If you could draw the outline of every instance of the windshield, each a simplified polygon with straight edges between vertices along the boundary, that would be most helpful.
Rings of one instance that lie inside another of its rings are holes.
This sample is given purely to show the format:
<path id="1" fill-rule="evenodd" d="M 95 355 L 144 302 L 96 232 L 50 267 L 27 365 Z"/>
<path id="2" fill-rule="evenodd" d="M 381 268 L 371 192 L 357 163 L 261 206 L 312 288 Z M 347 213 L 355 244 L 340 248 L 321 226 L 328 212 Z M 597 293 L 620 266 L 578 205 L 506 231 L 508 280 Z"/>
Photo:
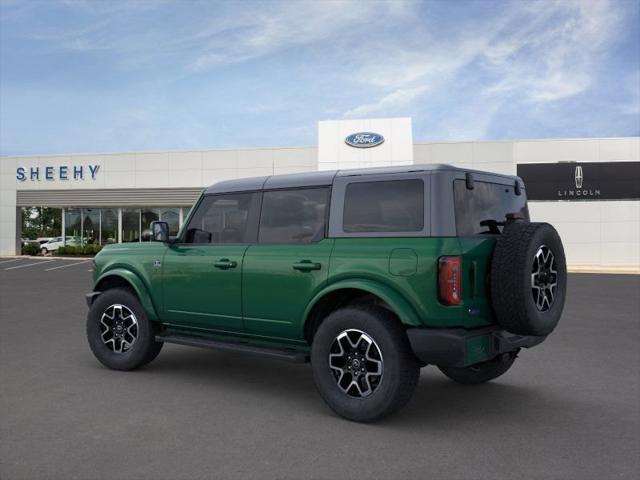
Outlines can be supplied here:
<path id="1" fill-rule="evenodd" d="M 508 213 L 519 215 L 528 220 L 529 214 L 524 190 L 521 195 L 516 195 L 513 186 L 476 181 L 472 190 L 466 188 L 466 182 L 462 180 L 454 180 L 455 209 L 457 234 L 460 236 L 499 233 Z"/>

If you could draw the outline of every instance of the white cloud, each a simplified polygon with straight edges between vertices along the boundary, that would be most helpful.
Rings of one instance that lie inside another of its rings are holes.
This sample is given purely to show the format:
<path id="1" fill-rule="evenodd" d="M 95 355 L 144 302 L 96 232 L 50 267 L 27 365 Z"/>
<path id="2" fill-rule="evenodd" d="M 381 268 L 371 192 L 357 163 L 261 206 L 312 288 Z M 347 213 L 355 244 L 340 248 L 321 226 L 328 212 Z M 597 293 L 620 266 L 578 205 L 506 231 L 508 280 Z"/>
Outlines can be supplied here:
<path id="1" fill-rule="evenodd" d="M 615 6 L 606 0 L 593 0 L 588 2 L 576 1 L 549 4 L 550 8 L 524 12 L 523 26 L 510 35 L 506 34 L 495 39 L 484 54 L 494 72 L 503 79 L 487 87 L 486 93 L 498 95 L 521 95 L 534 102 L 554 101 L 573 96 L 582 92 L 590 86 L 594 67 L 603 48 L 614 39 L 621 17 Z"/>
<path id="2" fill-rule="evenodd" d="M 477 95 L 483 97 L 472 121 L 477 127 L 487 126 L 500 105 L 514 98 L 535 103 L 553 102 L 577 95 L 589 88 L 602 52 L 614 40 L 622 18 L 615 4 L 605 0 L 573 1 L 517 2 L 508 4 L 502 13 L 485 20 L 479 19 L 466 29 L 456 31 L 445 38 L 435 38 L 413 24 L 412 36 L 422 47 L 418 50 L 400 42 L 384 46 L 383 52 L 387 62 L 362 63 L 355 78 L 378 96 L 371 101 L 348 108 L 343 115 L 348 117 L 375 114 L 384 114 L 390 110 L 408 105 L 419 97 L 427 95 L 432 98 L 447 94 L 456 85 L 467 84 L 466 68 L 474 64 L 474 75 L 483 74 L 475 83 Z M 484 132 L 474 131 L 479 137 Z M 461 108 L 452 104 L 452 110 Z"/>
<path id="3" fill-rule="evenodd" d="M 637 69 L 625 79 L 623 88 L 625 100 L 618 110 L 624 115 L 636 116 L 636 123 L 639 131 L 640 129 L 640 70 Z"/>
<path id="4" fill-rule="evenodd" d="M 232 18 L 216 19 L 206 28 L 198 34 L 198 39 L 207 41 L 200 53 L 190 64 L 194 70 L 201 70 L 222 64 L 237 63 L 261 57 L 286 49 L 322 42 L 330 49 L 332 42 L 341 36 L 353 36 L 355 30 L 359 31 L 363 24 L 363 19 L 367 19 L 366 26 L 370 29 L 386 21 L 404 17 L 408 11 L 408 3 L 403 1 L 384 3 L 334 0 L 323 2 L 289 2 L 261 4 L 265 8 L 239 12 Z M 222 21 L 228 26 L 222 32 L 219 26 Z"/>
<path id="5" fill-rule="evenodd" d="M 387 111 L 408 105 L 423 94 L 428 89 L 428 85 L 411 88 L 401 88 L 393 91 L 374 103 L 362 104 L 344 113 L 345 117 L 363 117 L 379 111 Z"/>
<path id="6" fill-rule="evenodd" d="M 518 123 L 520 109 L 529 116 L 523 128 L 541 129 L 544 112 L 573 125 L 580 123 L 575 103 L 571 112 L 561 101 L 591 90 L 599 92 L 583 98 L 588 101 L 603 93 L 601 103 L 619 101 L 621 105 L 605 105 L 620 115 L 637 115 L 640 103 L 640 76 L 628 77 L 634 62 L 609 75 L 607 84 L 595 84 L 599 70 L 627 55 L 619 50 L 611 61 L 612 43 L 638 32 L 625 17 L 631 10 L 637 19 L 637 7 L 613 0 L 520 1 L 514 2 L 469 2 L 471 14 L 460 8 L 434 8 L 435 3 L 330 1 L 195 2 L 100 2 L 85 0 L 58 3 L 0 0 L 2 6 L 3 36 L 26 53 L 17 60 L 6 56 L 13 63 L 40 61 L 49 54 L 59 55 L 69 67 L 68 77 L 86 76 L 89 90 L 115 93 L 114 101 L 126 108 L 148 92 L 159 104 L 144 116 L 136 110 L 116 121 L 117 131 L 108 131 L 109 137 L 118 139 L 135 126 L 133 145 L 171 137 L 172 124 L 180 124 L 179 137 L 196 136 L 206 143 L 218 125 L 208 131 L 202 126 L 208 123 L 231 124 L 230 116 L 255 118 L 257 124 L 270 113 L 279 118 L 277 132 L 293 132 L 293 124 L 306 136 L 315 130 L 315 118 L 408 115 L 415 116 L 416 136 L 446 139 L 483 138 L 489 130 L 495 132 L 497 118 Z M 40 75 L 38 80 L 54 87 L 64 72 L 54 68 L 55 75 Z M 127 91 L 132 97 L 122 102 L 117 95 Z M 181 115 L 173 115 L 183 104 L 188 106 Z M 47 102 L 39 102 L 32 110 L 37 112 Z M 166 126 L 154 116 L 168 117 Z M 226 132 L 215 138 L 227 138 L 234 133 Z M 138 101 L 142 112 L 148 100 Z M 512 126 L 502 124 L 499 134 Z"/>

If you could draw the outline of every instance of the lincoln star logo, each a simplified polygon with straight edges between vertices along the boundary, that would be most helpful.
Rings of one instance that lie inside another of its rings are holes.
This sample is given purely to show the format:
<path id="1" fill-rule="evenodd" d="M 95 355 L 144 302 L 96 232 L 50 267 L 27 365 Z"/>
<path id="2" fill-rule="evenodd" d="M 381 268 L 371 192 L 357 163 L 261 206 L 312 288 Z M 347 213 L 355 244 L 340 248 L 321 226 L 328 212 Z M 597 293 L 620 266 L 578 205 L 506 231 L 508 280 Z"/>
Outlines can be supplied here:
<path id="1" fill-rule="evenodd" d="M 360 132 L 352 134 L 345 138 L 345 143 L 353 147 L 360 148 L 369 148 L 377 146 L 384 142 L 384 137 L 379 134 L 371 132 Z"/>
<path id="2" fill-rule="evenodd" d="M 584 187 L 584 181 L 583 166 L 576 166 L 574 172 L 574 177 L 575 189 L 558 189 L 557 194 L 558 198 L 563 199 L 572 199 L 573 196 L 578 199 L 583 198 L 592 198 L 601 196 L 601 193 L 600 189 L 594 188 L 592 189 Z M 589 182 L 593 184 L 593 181 Z"/>
<path id="3" fill-rule="evenodd" d="M 582 188 L 583 182 L 583 170 L 581 166 L 576 166 L 575 171 L 575 185 L 577 189 L 578 189 Z"/>

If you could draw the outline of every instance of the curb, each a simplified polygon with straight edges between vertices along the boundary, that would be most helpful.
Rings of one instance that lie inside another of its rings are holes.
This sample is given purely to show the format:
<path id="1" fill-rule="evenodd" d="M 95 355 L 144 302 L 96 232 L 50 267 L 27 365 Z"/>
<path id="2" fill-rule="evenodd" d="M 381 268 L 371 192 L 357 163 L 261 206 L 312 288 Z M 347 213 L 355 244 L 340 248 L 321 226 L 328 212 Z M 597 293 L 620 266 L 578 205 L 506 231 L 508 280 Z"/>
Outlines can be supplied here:
<path id="1" fill-rule="evenodd" d="M 640 268 L 630 267 L 584 267 L 577 266 L 573 267 L 568 267 L 567 271 L 571 273 L 580 273 L 603 274 L 624 274 L 629 275 L 640 274 Z"/>

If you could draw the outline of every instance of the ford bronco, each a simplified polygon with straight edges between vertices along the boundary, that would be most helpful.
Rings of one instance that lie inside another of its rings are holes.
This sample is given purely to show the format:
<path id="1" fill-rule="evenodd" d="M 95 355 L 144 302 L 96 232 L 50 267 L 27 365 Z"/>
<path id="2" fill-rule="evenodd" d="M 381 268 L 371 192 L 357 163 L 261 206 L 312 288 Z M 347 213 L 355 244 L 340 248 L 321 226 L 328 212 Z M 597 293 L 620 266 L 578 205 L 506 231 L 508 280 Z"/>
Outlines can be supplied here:
<path id="1" fill-rule="evenodd" d="M 328 171 L 223 181 L 204 190 L 175 238 L 169 238 L 167 223 L 152 222 L 148 242 L 108 245 L 95 258 L 93 291 L 88 296 L 87 338 L 96 359 L 114 370 L 132 370 L 153 361 L 165 342 L 233 351 L 296 362 L 310 362 L 319 394 L 337 414 L 354 421 L 374 421 L 397 410 L 410 399 L 416 387 L 421 366 L 436 365 L 450 379 L 463 384 L 482 384 L 507 372 L 522 348 L 534 347 L 556 328 L 565 302 L 566 268 L 562 242 L 550 224 L 530 222 L 525 187 L 520 178 L 441 165 L 413 165 L 404 167 Z"/>

